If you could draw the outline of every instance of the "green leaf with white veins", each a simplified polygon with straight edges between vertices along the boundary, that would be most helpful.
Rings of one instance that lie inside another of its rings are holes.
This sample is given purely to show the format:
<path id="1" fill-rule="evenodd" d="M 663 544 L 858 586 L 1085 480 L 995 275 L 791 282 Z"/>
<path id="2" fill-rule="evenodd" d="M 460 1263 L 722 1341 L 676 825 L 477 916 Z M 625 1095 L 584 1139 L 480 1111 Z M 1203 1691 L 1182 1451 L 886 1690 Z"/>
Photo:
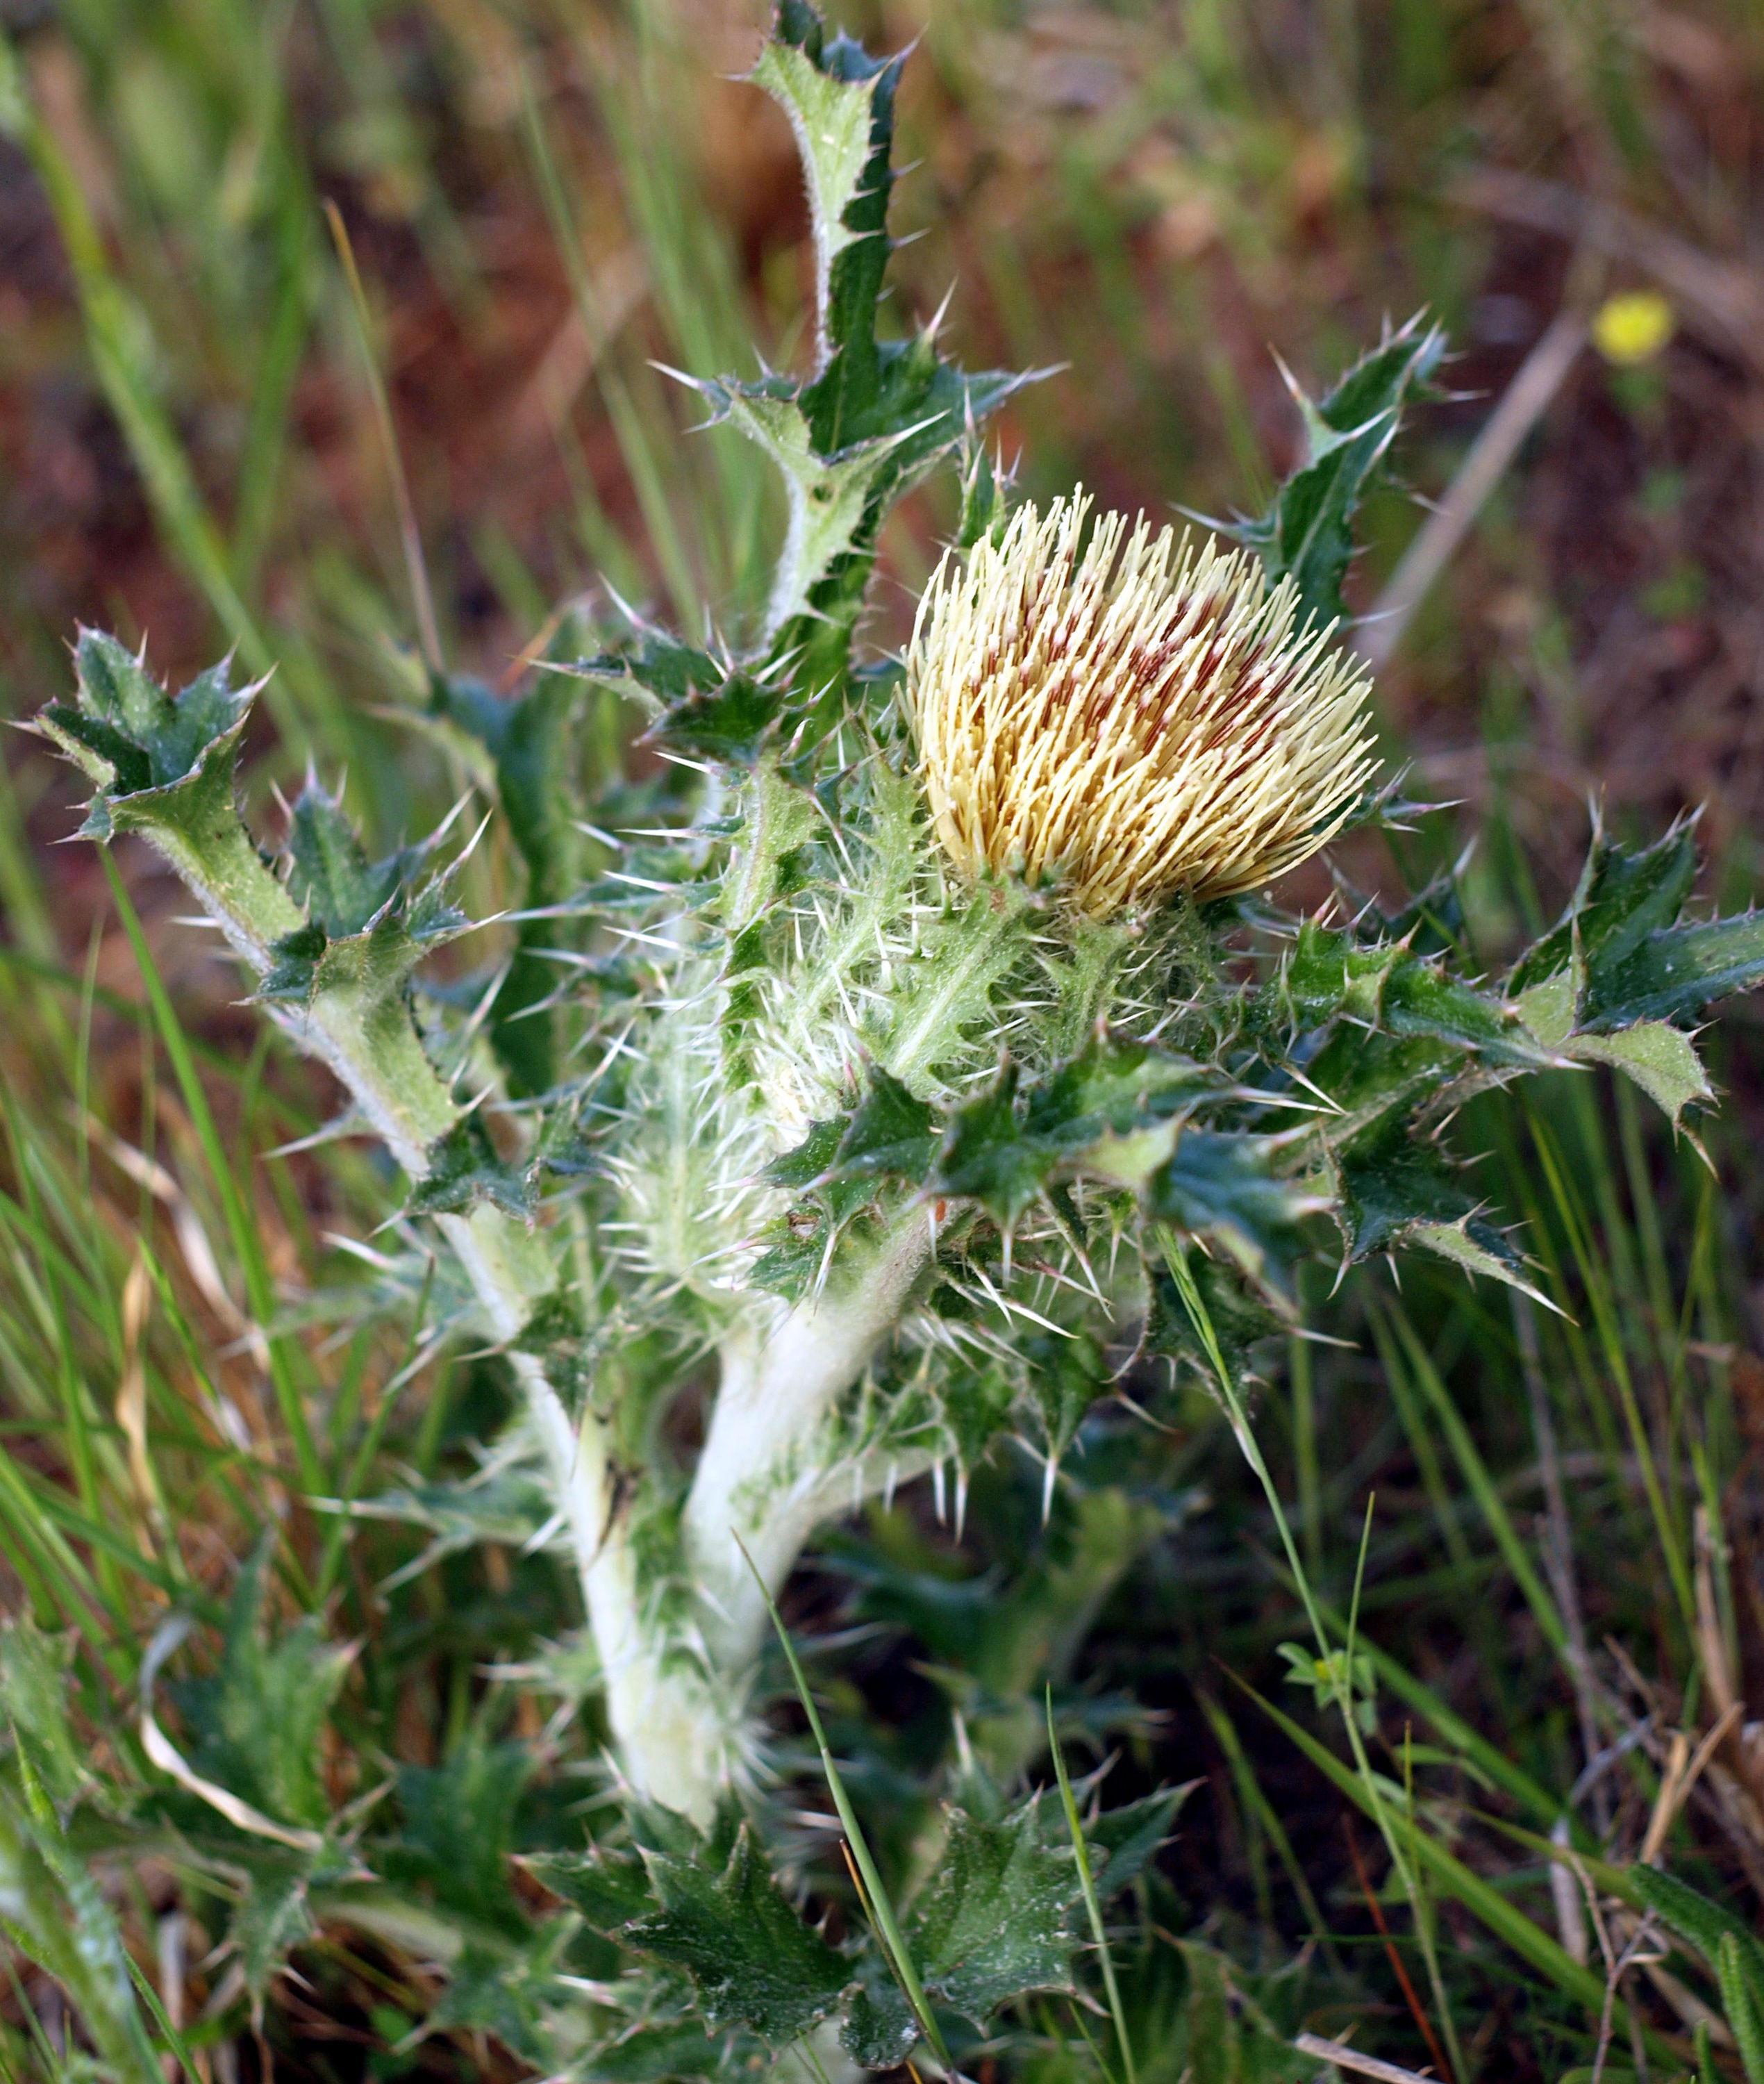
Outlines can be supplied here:
<path id="1" fill-rule="evenodd" d="M 679 1966 L 691 1976 L 707 2022 L 714 2030 L 742 2023 L 776 2048 L 795 2040 L 830 2014 L 853 1976 L 850 1965 L 793 1910 L 780 1891 L 745 1822 L 721 1872 L 699 1862 L 652 1852 L 647 1862 L 662 1910 L 623 1927 L 619 1937 L 634 1948 Z"/>
<path id="2" fill-rule="evenodd" d="M 1071 1845 L 1051 1843 L 1043 1825 L 1040 1799 L 1033 1797 L 997 1823 L 981 1823 L 962 1810 L 950 1811 L 948 1838 L 937 1866 L 912 1906 L 904 1938 L 925 1989 L 980 2024 L 999 2005 L 1027 1991 L 1070 1989 L 1073 1941 L 1068 1929 L 1068 1912 L 1080 1891 Z"/>
<path id="3" fill-rule="evenodd" d="M 900 61 L 875 60 L 855 40 L 837 34 L 829 40 L 818 13 L 802 0 L 781 0 L 775 28 L 748 78 L 773 96 L 790 121 L 802 165 L 816 255 L 817 368 L 824 368 L 835 348 L 835 307 L 844 303 L 834 277 L 853 273 L 852 252 L 868 244 L 880 251 L 854 256 L 874 281 L 865 300 L 872 311 L 886 252 L 886 214 L 891 176 L 892 96 Z"/>
<path id="4" fill-rule="evenodd" d="M 1764 978 L 1764 913 L 1753 912 L 1724 919 L 1681 924 L 1650 934 L 1620 961 L 1591 963 L 1580 1018 L 1582 1028 L 1609 1033 L 1645 1020 L 1692 1019 L 1721 997 L 1755 988 Z"/>

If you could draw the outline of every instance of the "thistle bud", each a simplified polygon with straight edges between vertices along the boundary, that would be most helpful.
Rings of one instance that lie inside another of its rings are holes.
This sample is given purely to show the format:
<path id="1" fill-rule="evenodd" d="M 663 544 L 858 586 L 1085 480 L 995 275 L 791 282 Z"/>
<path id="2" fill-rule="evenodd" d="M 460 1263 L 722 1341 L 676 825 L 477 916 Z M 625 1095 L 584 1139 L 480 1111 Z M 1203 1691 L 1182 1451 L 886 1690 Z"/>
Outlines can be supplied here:
<path id="1" fill-rule="evenodd" d="M 1339 831 L 1375 768 L 1364 667 L 1330 643 L 1330 629 L 1297 628 L 1297 597 L 1290 580 L 1271 590 L 1253 556 L 1176 536 L 1119 514 L 1102 514 L 1084 540 L 1089 502 L 1081 493 L 1041 512 L 1022 507 L 998 540 L 983 540 L 965 559 L 947 555 L 920 603 L 907 663 L 906 701 L 938 838 L 950 863 L 967 879 L 1009 872 L 1035 882 L 1056 875 L 1078 909 L 1098 917 L 1187 892 L 1199 898 L 1222 896 L 1264 884 L 1311 855 Z"/>

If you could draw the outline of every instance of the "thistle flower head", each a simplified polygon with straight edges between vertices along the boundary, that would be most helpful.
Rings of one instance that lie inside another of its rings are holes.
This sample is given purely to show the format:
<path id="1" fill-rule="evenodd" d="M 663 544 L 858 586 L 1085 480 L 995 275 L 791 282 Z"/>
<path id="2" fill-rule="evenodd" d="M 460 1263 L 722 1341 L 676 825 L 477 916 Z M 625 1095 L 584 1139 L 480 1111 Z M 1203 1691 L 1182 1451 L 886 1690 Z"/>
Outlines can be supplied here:
<path id="1" fill-rule="evenodd" d="M 1096 917 L 1187 891 L 1200 898 L 1226 896 L 1267 883 L 1327 843 L 1374 769 L 1364 668 L 1332 645 L 1329 629 L 1297 629 L 1297 596 L 1290 580 L 1271 589 L 1254 557 L 1191 541 L 1110 512 L 1084 536 L 1090 502 L 1081 493 L 1047 509 L 1019 508 L 997 541 L 984 540 L 962 561 L 948 555 L 920 602 L 907 663 L 906 698 L 938 837 L 954 867 L 967 879 L 1009 870 L 1034 879 L 1058 870 L 1077 907 Z"/>

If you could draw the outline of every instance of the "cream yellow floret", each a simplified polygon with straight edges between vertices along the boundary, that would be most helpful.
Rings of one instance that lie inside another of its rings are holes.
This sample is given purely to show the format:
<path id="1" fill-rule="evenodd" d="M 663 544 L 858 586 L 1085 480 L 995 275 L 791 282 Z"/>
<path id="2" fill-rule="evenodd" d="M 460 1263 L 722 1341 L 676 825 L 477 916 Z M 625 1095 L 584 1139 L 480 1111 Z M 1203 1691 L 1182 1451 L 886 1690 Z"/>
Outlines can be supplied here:
<path id="1" fill-rule="evenodd" d="M 1095 917 L 1184 892 L 1206 899 L 1265 885 L 1313 854 L 1339 830 L 1375 769 L 1364 667 L 1333 644 L 1331 629 L 1297 625 L 1297 593 L 1289 580 L 1271 589 L 1254 557 L 1109 512 L 1085 532 L 1091 502 L 1081 492 L 1047 509 L 1019 508 L 998 540 L 946 556 L 920 603 L 908 656 L 905 699 L 938 838 L 952 866 L 970 881 L 987 872 L 1060 879 L 1075 904 Z"/>

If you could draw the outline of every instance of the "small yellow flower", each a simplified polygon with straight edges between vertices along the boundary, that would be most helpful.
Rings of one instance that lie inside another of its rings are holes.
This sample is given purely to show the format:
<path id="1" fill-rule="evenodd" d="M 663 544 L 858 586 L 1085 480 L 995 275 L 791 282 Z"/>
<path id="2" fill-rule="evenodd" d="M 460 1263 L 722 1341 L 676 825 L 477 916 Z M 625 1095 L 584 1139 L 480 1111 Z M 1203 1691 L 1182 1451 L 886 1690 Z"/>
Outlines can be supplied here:
<path id="1" fill-rule="evenodd" d="M 1593 319 L 1592 334 L 1595 346 L 1606 360 L 1619 368 L 1636 367 L 1652 359 L 1669 344 L 1675 329 L 1675 315 L 1669 302 L 1656 290 L 1633 290 L 1614 294 L 1602 303 Z"/>
<path id="2" fill-rule="evenodd" d="M 939 841 L 958 874 L 1060 875 L 1074 903 L 1093 917 L 1187 892 L 1211 898 L 1260 887 L 1314 853 L 1339 831 L 1374 769 L 1364 667 L 1332 645 L 1329 629 L 1297 628 L 1297 594 L 1290 581 L 1271 590 L 1254 557 L 1191 541 L 1115 513 L 1102 515 L 1084 541 L 1089 501 L 1081 493 L 1047 509 L 1020 508 L 998 541 L 946 557 L 920 603 L 907 661 L 905 698 Z"/>

